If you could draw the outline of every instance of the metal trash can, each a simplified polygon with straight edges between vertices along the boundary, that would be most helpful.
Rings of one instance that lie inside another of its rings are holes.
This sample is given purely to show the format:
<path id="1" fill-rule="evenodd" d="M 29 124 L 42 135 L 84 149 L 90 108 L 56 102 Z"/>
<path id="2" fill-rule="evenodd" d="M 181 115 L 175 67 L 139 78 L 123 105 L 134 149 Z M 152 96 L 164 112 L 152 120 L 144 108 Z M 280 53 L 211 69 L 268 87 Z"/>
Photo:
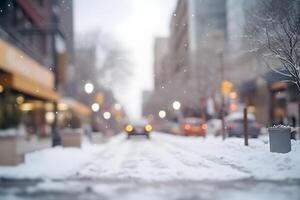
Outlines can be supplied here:
<path id="1" fill-rule="evenodd" d="M 270 150 L 271 152 L 282 153 L 287 153 L 291 151 L 291 128 L 285 127 L 270 127 L 269 129 L 268 127 L 269 136 Z"/>

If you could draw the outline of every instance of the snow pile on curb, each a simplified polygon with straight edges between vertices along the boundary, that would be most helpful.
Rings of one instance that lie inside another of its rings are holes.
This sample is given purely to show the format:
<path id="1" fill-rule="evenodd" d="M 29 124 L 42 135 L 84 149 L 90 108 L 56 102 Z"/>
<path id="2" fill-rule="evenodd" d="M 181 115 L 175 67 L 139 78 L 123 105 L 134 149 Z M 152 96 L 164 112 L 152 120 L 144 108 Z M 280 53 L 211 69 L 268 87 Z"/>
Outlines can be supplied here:
<path id="1" fill-rule="evenodd" d="M 19 135 L 19 133 L 17 129 L 7 129 L 5 130 L 0 130 L 0 137 L 11 137 Z"/>
<path id="2" fill-rule="evenodd" d="M 262 143 L 264 141 L 255 140 L 251 141 L 250 146 L 248 147 L 243 146 L 239 143 L 242 141 L 235 140 L 231 141 L 230 140 L 224 143 L 221 153 L 216 151 L 215 150 L 215 154 L 222 156 L 229 162 L 235 165 L 239 166 L 250 173 L 254 177 L 258 179 L 273 179 L 300 178 L 300 156 L 299 158 L 300 150 L 300 141 L 292 141 L 292 151 L 286 154 L 275 153 L 271 153 L 269 149 L 269 144 Z"/>
<path id="3" fill-rule="evenodd" d="M 92 146 L 85 146 L 81 149 L 77 148 L 68 148 L 58 147 L 46 149 L 30 153 L 25 155 L 25 163 L 21 164 L 17 166 L 0 166 L 0 177 L 21 179 L 23 178 L 36 179 L 34 178 L 45 179 L 49 178 L 54 179 L 59 179 L 67 177 L 75 173 L 82 167 L 94 160 L 97 155 L 98 149 Z"/>
<path id="4" fill-rule="evenodd" d="M 229 138 L 222 142 L 220 138 L 208 138 L 204 140 L 196 138 L 187 138 L 185 142 L 173 141 L 175 143 L 180 146 L 184 146 L 184 148 L 198 154 L 200 157 L 213 158 L 216 162 L 216 164 L 228 165 L 246 173 L 239 178 L 248 178 L 253 177 L 257 179 L 270 179 L 275 180 L 291 178 L 290 179 L 300 178 L 300 141 L 292 140 L 292 151 L 286 154 L 274 153 L 270 152 L 268 141 L 264 137 L 264 140 L 250 139 L 249 142 L 249 146 L 243 146 L 243 138 Z M 226 171 L 222 172 L 218 172 L 220 179 L 226 175 Z M 230 179 L 234 179 L 237 177 L 232 177 Z"/>

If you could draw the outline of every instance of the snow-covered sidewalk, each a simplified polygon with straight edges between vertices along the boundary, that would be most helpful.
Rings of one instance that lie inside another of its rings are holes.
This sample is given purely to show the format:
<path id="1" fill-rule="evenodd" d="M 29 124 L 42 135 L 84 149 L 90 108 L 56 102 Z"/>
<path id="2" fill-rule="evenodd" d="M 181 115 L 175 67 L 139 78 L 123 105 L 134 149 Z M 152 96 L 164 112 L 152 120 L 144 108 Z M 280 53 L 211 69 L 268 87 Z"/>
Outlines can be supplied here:
<path id="1" fill-rule="evenodd" d="M 0 166 L 0 177 L 6 178 L 23 179 L 63 179 L 67 177 L 72 175 L 85 166 L 97 158 L 97 154 L 103 149 L 98 146 L 84 145 L 82 149 L 76 148 L 68 148 L 58 147 L 41 150 L 26 154 L 25 157 L 25 163 L 21 164 L 17 166 Z"/>

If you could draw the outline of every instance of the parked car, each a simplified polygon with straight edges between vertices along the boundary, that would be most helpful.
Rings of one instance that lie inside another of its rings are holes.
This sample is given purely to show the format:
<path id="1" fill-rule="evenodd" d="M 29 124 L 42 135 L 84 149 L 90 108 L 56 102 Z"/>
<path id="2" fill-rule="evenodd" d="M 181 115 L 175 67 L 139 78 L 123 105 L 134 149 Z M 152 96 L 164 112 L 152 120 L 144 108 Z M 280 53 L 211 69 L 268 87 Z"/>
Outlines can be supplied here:
<path id="1" fill-rule="evenodd" d="M 244 137 L 244 124 L 243 113 L 237 112 L 229 114 L 225 119 L 226 127 L 226 132 L 228 137 Z M 254 115 L 250 113 L 248 113 L 248 133 L 249 137 L 253 138 L 257 138 L 259 135 L 261 131 L 262 126 L 257 122 Z"/>
<path id="2" fill-rule="evenodd" d="M 142 120 L 137 120 L 131 121 L 125 125 L 125 132 L 127 133 L 127 137 L 129 140 L 131 136 L 142 135 L 146 136 L 146 138 L 150 139 L 150 133 L 152 132 L 153 128 L 151 124 L 146 120 L 144 119 L 140 119 Z"/>
<path id="3" fill-rule="evenodd" d="M 201 136 L 205 137 L 206 135 L 207 125 L 203 119 L 199 118 L 185 118 L 183 123 L 182 126 L 182 130 L 184 134 L 185 135 L 187 136 L 192 135 L 197 136 Z"/>

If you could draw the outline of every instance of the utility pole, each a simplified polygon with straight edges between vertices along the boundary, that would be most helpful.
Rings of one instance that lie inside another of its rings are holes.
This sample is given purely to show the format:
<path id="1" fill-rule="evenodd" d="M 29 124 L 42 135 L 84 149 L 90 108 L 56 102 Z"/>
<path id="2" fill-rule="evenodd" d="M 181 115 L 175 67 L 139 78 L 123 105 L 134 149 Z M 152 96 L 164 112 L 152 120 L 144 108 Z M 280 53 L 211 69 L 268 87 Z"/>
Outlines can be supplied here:
<path id="1" fill-rule="evenodd" d="M 51 25 L 54 30 L 51 34 L 52 46 L 53 66 L 54 77 L 55 75 L 54 82 L 55 81 L 54 85 L 55 91 L 58 91 L 59 84 L 59 80 L 58 60 L 56 46 L 56 36 L 58 28 L 58 17 L 56 12 L 55 14 L 55 1 L 51 1 L 50 5 L 51 17 Z M 58 122 L 58 102 L 56 101 L 53 102 L 54 108 L 54 120 L 52 126 L 52 146 L 56 146 L 61 145 L 61 139 L 59 131 Z"/>
<path id="2" fill-rule="evenodd" d="M 224 94 L 222 90 L 222 87 L 224 79 L 224 64 L 223 55 L 223 51 L 221 51 L 219 56 L 220 62 L 220 68 L 221 82 L 220 87 L 221 85 L 221 113 L 222 129 L 222 140 L 225 140 L 225 124 L 224 115 L 225 115 L 224 111 L 225 103 Z"/>
<path id="3" fill-rule="evenodd" d="M 244 142 L 245 146 L 248 146 L 248 122 L 247 109 L 247 105 L 244 109 L 243 113 L 244 113 L 243 119 L 244 129 Z"/>

